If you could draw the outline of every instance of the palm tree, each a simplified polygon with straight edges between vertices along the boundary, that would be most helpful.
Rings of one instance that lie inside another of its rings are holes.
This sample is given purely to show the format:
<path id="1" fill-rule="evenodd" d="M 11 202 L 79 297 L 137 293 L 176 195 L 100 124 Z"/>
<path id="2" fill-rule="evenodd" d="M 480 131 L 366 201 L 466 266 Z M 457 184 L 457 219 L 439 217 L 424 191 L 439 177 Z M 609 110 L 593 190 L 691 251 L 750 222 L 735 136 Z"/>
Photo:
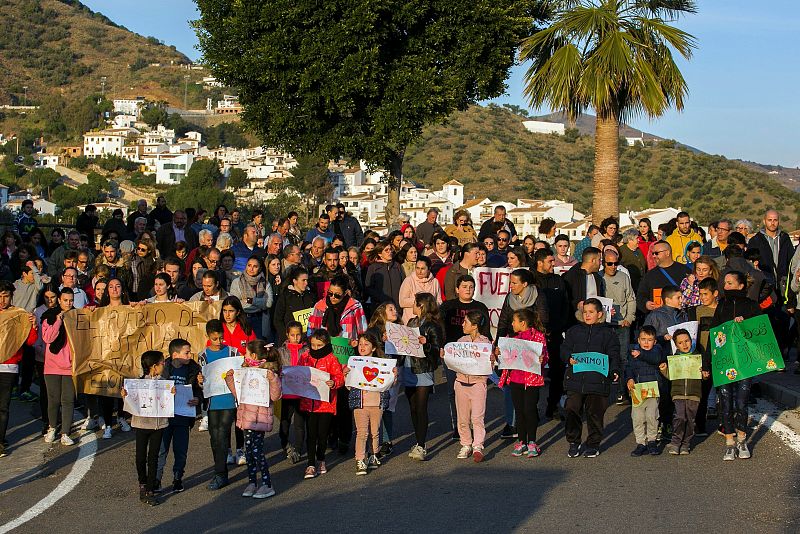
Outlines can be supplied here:
<path id="1" fill-rule="evenodd" d="M 520 51 L 520 59 L 532 61 L 525 77 L 526 85 L 524 92 L 533 107 L 547 105 L 566 114 L 569 120 L 574 120 L 589 107 L 596 111 L 595 159 L 592 217 L 596 224 L 605 217 L 618 216 L 619 162 L 619 122 L 644 114 L 651 118 L 659 117 L 672 105 L 682 111 L 688 87 L 673 58 L 672 48 L 688 60 L 697 44 L 694 37 L 670 24 L 683 14 L 696 12 L 695 1 L 688 0 L 553 0 L 549 27 L 523 40 Z"/>

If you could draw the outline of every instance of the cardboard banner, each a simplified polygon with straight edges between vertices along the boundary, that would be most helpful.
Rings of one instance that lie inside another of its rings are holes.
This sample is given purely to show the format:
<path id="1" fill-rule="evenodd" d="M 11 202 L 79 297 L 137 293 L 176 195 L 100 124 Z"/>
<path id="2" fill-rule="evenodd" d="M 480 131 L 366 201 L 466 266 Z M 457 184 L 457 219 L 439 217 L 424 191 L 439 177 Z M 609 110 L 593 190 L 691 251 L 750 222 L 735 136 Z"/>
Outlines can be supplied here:
<path id="1" fill-rule="evenodd" d="M 228 370 L 236 370 L 241 368 L 244 360 L 240 355 L 239 357 L 231 357 L 221 358 L 207 364 L 202 367 L 202 372 L 204 380 L 203 385 L 203 396 L 207 398 L 231 393 L 225 380 L 226 375 Z"/>
<path id="2" fill-rule="evenodd" d="M 147 350 L 157 350 L 168 356 L 168 344 L 177 337 L 189 341 L 195 355 L 206 346 L 205 324 L 209 320 L 219 317 L 221 302 L 185 302 L 181 303 L 160 303 L 134 307 L 128 306 L 105 307 L 92 310 L 86 308 L 72 310 L 64 315 L 64 323 L 73 354 L 73 372 L 79 391 L 84 393 L 118 397 L 123 378 L 137 378 L 142 375 L 141 356 Z"/>
<path id="3" fill-rule="evenodd" d="M 189 405 L 189 401 L 195 398 L 192 387 L 189 383 L 185 385 L 177 385 L 174 404 L 174 414 L 177 416 L 183 416 L 195 418 L 197 413 L 197 407 Z"/>
<path id="4" fill-rule="evenodd" d="M 448 369 L 458 373 L 476 376 L 492 375 L 492 366 L 491 361 L 492 347 L 492 343 L 452 342 L 446 344 L 444 350 L 444 360 Z"/>
<path id="5" fill-rule="evenodd" d="M 667 361 L 670 381 L 684 379 L 702 379 L 701 369 L 702 367 L 702 356 L 698 354 L 682 354 L 678 355 L 667 355 Z"/>
<path id="6" fill-rule="evenodd" d="M 314 307 L 294 312 L 293 314 L 294 320 L 298 322 L 302 325 L 303 331 L 308 332 L 308 325 L 310 316 L 313 312 L 313 308 Z"/>
<path id="7" fill-rule="evenodd" d="M 269 382 L 267 376 L 267 369 L 263 369 L 255 367 L 247 367 L 234 370 L 234 383 L 236 390 L 239 404 L 245 404 L 266 407 L 270 407 L 270 393 Z"/>
<path id="8" fill-rule="evenodd" d="M 124 398 L 123 409 L 133 415 L 144 417 L 155 417 L 170 418 L 174 416 L 175 395 L 171 391 L 174 386 L 174 381 L 170 380 L 136 379 L 124 379 L 124 387 L 127 394 Z"/>
<path id="9" fill-rule="evenodd" d="M 573 373 L 588 372 L 598 372 L 604 376 L 608 376 L 609 370 L 609 359 L 608 355 L 595 352 L 573 353 L 572 358 L 579 362 L 573 365 Z"/>
<path id="10" fill-rule="evenodd" d="M 730 321 L 710 330 L 709 340 L 712 356 L 712 373 L 714 386 L 717 387 L 784 368 L 785 365 L 768 316 L 760 315 L 739 323 Z"/>
<path id="11" fill-rule="evenodd" d="M 29 318 L 29 313 L 24 309 L 16 307 L 10 307 L 0 312 L 0 365 L 15 355 L 26 341 L 31 329 L 31 324 Z"/>
<path id="12" fill-rule="evenodd" d="M 387 340 L 385 343 L 385 354 L 390 355 L 405 355 L 420 358 L 425 358 L 422 345 L 419 341 L 420 333 L 419 328 L 412 328 L 399 324 L 388 322 L 386 324 L 386 332 Z"/>
<path id="13" fill-rule="evenodd" d="M 633 390 L 629 390 L 633 407 L 639 407 L 647 398 L 658 398 L 660 394 L 657 381 L 636 383 Z"/>
<path id="14" fill-rule="evenodd" d="M 387 390 L 394 384 L 395 378 L 394 370 L 396 366 L 396 359 L 355 356 L 349 358 L 348 366 L 350 370 L 347 375 L 345 381 L 345 386 L 366 391 L 371 391 L 382 392 Z"/>
<path id="15" fill-rule="evenodd" d="M 313 400 L 319 400 L 330 402 L 330 389 L 326 382 L 331 379 L 329 373 L 312 367 L 304 366 L 287 366 L 282 369 L 282 393 L 285 395 L 292 395 L 307 398 Z"/>
<path id="16" fill-rule="evenodd" d="M 513 269 L 507 268 L 499 268 L 479 267 L 474 269 L 472 275 L 476 282 L 474 299 L 484 304 L 488 309 L 492 336 L 495 337 L 499 320 L 500 313 L 507 294 L 509 293 L 509 277 Z"/>
<path id="17" fill-rule="evenodd" d="M 331 340 L 334 354 L 342 365 L 347 365 L 349 358 L 355 355 L 355 349 L 350 344 L 351 339 L 344 337 L 333 337 Z"/>
<path id="18" fill-rule="evenodd" d="M 512 338 L 502 337 L 498 339 L 498 347 L 501 351 L 497 361 L 500 369 L 520 370 L 537 374 L 542 376 L 542 367 L 540 360 L 543 350 L 543 344 L 538 342 L 524 340 Z"/>
<path id="19" fill-rule="evenodd" d="M 674 336 L 674 332 L 680 329 L 684 329 L 688 331 L 692 341 L 691 350 L 694 351 L 696 347 L 698 335 L 698 321 L 688 321 L 673 326 L 667 327 L 667 332 L 671 337 Z M 676 346 L 673 339 L 670 340 L 672 351 L 674 354 L 676 351 Z"/>

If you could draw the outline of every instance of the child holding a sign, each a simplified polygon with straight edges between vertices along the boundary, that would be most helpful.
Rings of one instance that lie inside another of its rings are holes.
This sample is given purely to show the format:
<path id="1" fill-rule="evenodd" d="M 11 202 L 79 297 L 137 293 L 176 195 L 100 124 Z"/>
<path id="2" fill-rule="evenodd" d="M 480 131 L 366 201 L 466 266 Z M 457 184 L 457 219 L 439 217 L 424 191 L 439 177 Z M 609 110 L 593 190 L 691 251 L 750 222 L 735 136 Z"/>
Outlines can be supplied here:
<path id="1" fill-rule="evenodd" d="M 584 303 L 582 312 L 583 322 L 571 327 L 567 332 L 561 348 L 561 359 L 568 365 L 565 375 L 564 388 L 567 393 L 565 433 L 569 446 L 568 456 L 572 459 L 581 455 L 582 414 L 585 410 L 588 430 L 586 445 L 583 455 L 588 458 L 594 458 L 600 454 L 599 448 L 603 437 L 603 418 L 608 405 L 611 380 L 616 380 L 619 372 L 619 340 L 617 335 L 605 322 L 602 304 L 595 298 L 588 298 Z M 583 370 L 590 365 L 579 362 L 577 358 L 585 361 L 592 360 L 606 365 L 591 365 L 596 369 Z"/>
<path id="2" fill-rule="evenodd" d="M 538 403 L 541 389 L 544 385 L 544 379 L 541 374 L 515 369 L 505 369 L 500 377 L 499 388 L 509 383 L 517 421 L 516 428 L 519 438 L 512 452 L 515 457 L 525 456 L 529 458 L 540 456 L 541 451 L 536 442 L 536 437 L 539 421 Z M 530 308 L 523 308 L 514 311 L 512 315 L 511 326 L 515 334 L 514 338 L 542 343 L 542 352 L 538 363 L 543 366 L 548 362 L 548 355 L 544 330 L 537 313 Z M 499 355 L 499 347 L 495 353 Z"/>
<path id="3" fill-rule="evenodd" d="M 656 331 L 652 326 L 646 325 L 641 328 L 638 338 L 638 344 L 632 348 L 625 370 L 626 384 L 632 400 L 632 407 L 631 414 L 634 433 L 637 444 L 636 448 L 631 452 L 631 456 L 639 457 L 647 453 L 651 455 L 659 455 L 660 451 L 656 440 L 658 425 L 658 395 L 652 396 L 653 392 L 658 393 L 658 367 L 663 361 L 664 357 L 661 347 L 656 342 Z"/>
<path id="4" fill-rule="evenodd" d="M 237 401 L 236 426 L 244 431 L 245 445 L 245 455 L 247 464 L 249 483 L 241 496 L 262 499 L 276 495 L 271 483 L 268 463 L 264 451 L 264 440 L 265 432 L 271 432 L 273 425 L 273 413 L 272 404 L 281 398 L 281 384 L 278 374 L 280 370 L 280 355 L 275 348 L 266 348 L 264 340 L 257 340 L 247 343 L 247 352 L 242 369 L 251 368 L 265 369 L 270 390 L 258 404 L 243 402 L 242 391 L 237 391 L 233 368 L 227 371 L 225 379 L 229 389 Z M 261 470 L 262 484 L 258 485 L 258 470 Z M 249 384 L 241 384 L 242 389 L 247 388 Z"/>
<path id="5" fill-rule="evenodd" d="M 478 463 L 483 460 L 484 439 L 486 434 L 484 425 L 487 391 L 487 379 L 489 375 L 473 375 L 457 372 L 454 383 L 458 428 L 461 446 L 457 458 L 466 459 L 472 454 L 474 462 Z M 489 319 L 479 310 L 469 310 L 463 319 L 462 328 L 465 335 L 457 340 L 460 342 L 481 343 L 491 344 Z M 472 426 L 472 434 L 470 430 L 470 422 Z"/>
<path id="6" fill-rule="evenodd" d="M 308 462 L 304 478 L 309 479 L 327 473 L 325 461 L 325 454 L 328 444 L 328 437 L 331 424 L 337 408 L 337 389 L 344 385 L 344 378 L 341 365 L 333 353 L 333 349 L 330 335 L 326 329 L 321 328 L 314 331 L 309 338 L 310 350 L 301 359 L 299 364 L 316 368 L 326 372 L 331 376 L 327 383 L 330 390 L 330 397 L 328 401 L 319 401 L 305 398 L 301 399 L 300 408 L 308 414 L 307 440 Z"/>
<path id="7" fill-rule="evenodd" d="M 388 389 L 380 392 L 363 390 L 353 386 L 349 392 L 348 401 L 354 417 L 356 429 L 355 458 L 356 462 L 356 476 L 366 475 L 368 470 L 376 469 L 380 466 L 380 462 L 376 455 L 379 449 L 379 431 L 383 412 L 388 406 L 390 394 Z M 370 331 L 359 335 L 357 348 L 359 356 L 367 357 L 384 358 L 382 344 Z M 367 459 L 366 453 L 369 439 L 371 443 L 371 453 Z M 350 374 L 350 366 L 344 366 L 344 375 Z M 397 368 L 393 367 L 394 373 L 397 374 Z"/>
<path id="8" fill-rule="evenodd" d="M 675 410 L 672 423 L 672 438 L 665 450 L 671 455 L 689 455 L 691 447 L 691 441 L 694 435 L 696 413 L 702 396 L 702 381 L 699 377 L 708 378 L 709 372 L 701 373 L 701 362 L 697 361 L 696 367 L 685 372 L 677 372 L 678 360 L 673 360 L 668 363 L 664 362 L 658 366 L 663 376 L 671 380 L 671 395 Z M 692 339 L 690 333 L 684 329 L 677 329 L 672 336 L 676 347 L 675 355 L 689 355 L 692 351 Z"/>
<path id="9" fill-rule="evenodd" d="M 294 465 L 300 461 L 304 444 L 306 420 L 305 415 L 300 409 L 300 397 L 293 395 L 283 395 L 281 401 L 281 419 L 279 433 L 281 444 L 290 462 Z M 287 324 L 285 336 L 286 340 L 281 347 L 277 349 L 280 355 L 281 367 L 296 366 L 309 349 L 303 335 L 303 325 L 296 321 L 292 321 Z M 294 445 L 289 444 L 289 431 L 294 420 Z"/>
<path id="10" fill-rule="evenodd" d="M 169 424 L 169 419 L 165 417 L 145 417 L 134 415 L 132 419 L 132 426 L 135 430 L 136 446 L 135 460 L 138 476 L 140 501 L 154 507 L 159 504 L 154 492 L 159 451 L 161 446 L 163 431 Z M 147 351 L 141 355 L 141 363 L 143 371 L 142 379 L 160 380 L 164 364 L 164 355 L 158 351 Z M 121 387 L 121 395 L 123 399 L 128 395 L 126 389 Z M 174 385 L 171 392 L 175 394 Z"/>

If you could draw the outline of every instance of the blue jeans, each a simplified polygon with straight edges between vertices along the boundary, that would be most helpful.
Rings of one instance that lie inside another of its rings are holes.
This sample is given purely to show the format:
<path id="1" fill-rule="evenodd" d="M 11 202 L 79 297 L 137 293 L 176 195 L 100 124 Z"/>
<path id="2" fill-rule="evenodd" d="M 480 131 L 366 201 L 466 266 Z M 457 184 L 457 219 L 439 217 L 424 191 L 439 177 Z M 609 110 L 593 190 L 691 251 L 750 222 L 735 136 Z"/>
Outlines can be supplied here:
<path id="1" fill-rule="evenodd" d="M 746 379 L 741 381 L 718 387 L 717 391 L 719 398 L 721 416 L 724 434 L 733 434 L 737 431 L 745 433 L 747 429 L 748 413 L 747 403 L 751 386 L 751 379 Z"/>
<path id="2" fill-rule="evenodd" d="M 182 480 L 187 460 L 189 442 L 190 426 L 178 426 L 171 424 L 164 429 L 158 460 L 156 475 L 156 480 L 161 481 L 170 447 L 171 444 L 174 456 L 173 471 L 174 479 Z"/>

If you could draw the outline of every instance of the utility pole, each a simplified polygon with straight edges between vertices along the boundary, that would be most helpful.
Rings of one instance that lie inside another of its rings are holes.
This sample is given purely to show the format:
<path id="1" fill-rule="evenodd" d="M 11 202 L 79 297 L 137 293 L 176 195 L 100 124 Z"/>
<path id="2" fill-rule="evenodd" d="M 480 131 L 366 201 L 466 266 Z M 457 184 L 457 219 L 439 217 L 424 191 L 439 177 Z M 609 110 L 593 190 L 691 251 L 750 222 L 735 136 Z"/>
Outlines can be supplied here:
<path id="1" fill-rule="evenodd" d="M 184 100 L 184 110 L 188 109 L 187 101 L 188 95 L 188 82 L 190 78 L 190 74 L 189 76 L 188 74 L 184 76 L 185 83 Z"/>
<path id="2" fill-rule="evenodd" d="M 27 94 L 28 86 L 23 86 L 24 93 L 23 106 L 27 106 Z"/>
<path id="3" fill-rule="evenodd" d="M 104 98 L 105 92 L 105 87 L 107 78 L 106 76 L 102 76 L 101 79 L 101 94 Z"/>

